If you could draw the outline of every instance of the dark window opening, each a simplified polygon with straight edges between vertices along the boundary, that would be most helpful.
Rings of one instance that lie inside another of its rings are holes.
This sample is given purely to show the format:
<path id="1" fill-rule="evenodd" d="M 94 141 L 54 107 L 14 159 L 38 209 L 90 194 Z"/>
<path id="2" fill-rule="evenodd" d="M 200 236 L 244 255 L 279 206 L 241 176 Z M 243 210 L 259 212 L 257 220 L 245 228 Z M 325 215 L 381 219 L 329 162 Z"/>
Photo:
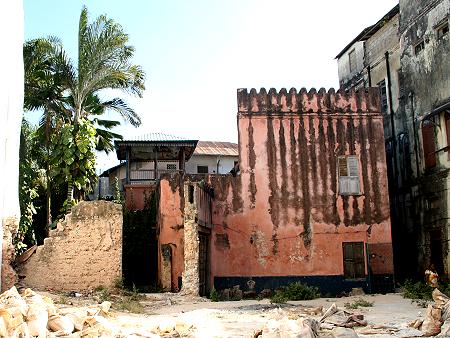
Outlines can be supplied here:
<path id="1" fill-rule="evenodd" d="M 189 185 L 188 188 L 188 195 L 189 203 L 194 203 L 194 187 L 193 185 Z"/>
<path id="2" fill-rule="evenodd" d="M 381 112 L 383 113 L 387 113 L 388 103 L 387 96 L 386 83 L 384 79 L 383 81 L 382 81 L 378 83 L 378 86 L 380 90 L 381 108 Z"/>
<path id="3" fill-rule="evenodd" d="M 425 164 L 425 168 L 428 169 L 435 167 L 437 163 L 436 152 L 436 145 L 434 125 L 431 121 L 425 120 L 422 125 L 422 133 L 423 149 Z"/>
<path id="4" fill-rule="evenodd" d="M 207 174 L 208 172 L 208 166 L 199 166 L 201 165 L 197 166 L 197 173 L 202 174 Z"/>
<path id="5" fill-rule="evenodd" d="M 417 56 L 421 51 L 423 51 L 425 47 L 424 41 L 423 39 L 417 43 L 414 47 L 414 51 Z"/>
<path id="6" fill-rule="evenodd" d="M 445 23 L 443 24 L 437 28 L 437 33 L 438 39 L 440 39 L 447 35 L 448 35 L 449 30 L 449 26 L 448 23 Z"/>
<path id="7" fill-rule="evenodd" d="M 349 62 L 350 72 L 354 72 L 352 71 L 356 70 L 356 56 L 355 49 L 353 49 L 353 50 L 349 52 Z"/>
<path id="8" fill-rule="evenodd" d="M 343 242 L 343 253 L 344 275 L 345 279 L 356 279 L 365 278 L 365 269 L 364 246 L 364 242 Z"/>

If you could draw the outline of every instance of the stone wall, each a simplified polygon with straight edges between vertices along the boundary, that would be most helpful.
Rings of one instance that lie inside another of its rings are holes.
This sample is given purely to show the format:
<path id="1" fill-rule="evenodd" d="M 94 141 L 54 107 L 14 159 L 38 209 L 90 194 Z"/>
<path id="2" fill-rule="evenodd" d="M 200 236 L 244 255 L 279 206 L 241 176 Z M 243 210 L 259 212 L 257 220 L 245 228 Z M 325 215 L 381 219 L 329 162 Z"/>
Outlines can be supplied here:
<path id="1" fill-rule="evenodd" d="M 19 268 L 19 274 L 23 279 L 25 285 L 36 289 L 71 290 L 79 291 L 93 289 L 100 286 L 112 287 L 116 279 L 120 278 L 122 274 L 122 225 L 123 221 L 121 205 L 105 201 L 95 201 L 93 202 L 81 202 L 73 208 L 71 213 L 66 216 L 65 220 L 58 223 L 57 228 L 50 231 L 50 236 L 44 240 L 44 245 L 38 247 L 35 254 Z"/>
<path id="2" fill-rule="evenodd" d="M 1 290 L 4 291 L 12 287 L 17 281 L 17 275 L 15 271 L 12 266 L 15 258 L 15 249 L 13 243 L 13 238 L 17 233 L 19 225 L 19 219 L 15 217 L 10 217 L 3 219 L 3 239 L 2 246 L 1 285 Z"/>

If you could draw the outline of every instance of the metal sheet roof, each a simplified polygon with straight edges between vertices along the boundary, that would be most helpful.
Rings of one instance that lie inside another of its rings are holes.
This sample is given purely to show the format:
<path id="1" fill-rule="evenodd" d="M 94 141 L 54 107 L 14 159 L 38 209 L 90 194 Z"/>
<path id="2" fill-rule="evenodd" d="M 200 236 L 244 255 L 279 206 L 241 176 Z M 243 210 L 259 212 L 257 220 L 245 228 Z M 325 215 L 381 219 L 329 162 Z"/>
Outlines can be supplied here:
<path id="1" fill-rule="evenodd" d="M 193 155 L 206 155 L 229 156 L 239 156 L 238 149 L 238 144 L 229 142 L 204 141 L 199 141 Z"/>
<path id="2" fill-rule="evenodd" d="M 162 133 L 157 133 L 151 132 L 153 133 L 148 133 L 121 140 L 122 142 L 131 141 L 138 141 L 151 142 L 172 141 L 194 141 L 191 139 L 189 139 L 176 136 Z"/>

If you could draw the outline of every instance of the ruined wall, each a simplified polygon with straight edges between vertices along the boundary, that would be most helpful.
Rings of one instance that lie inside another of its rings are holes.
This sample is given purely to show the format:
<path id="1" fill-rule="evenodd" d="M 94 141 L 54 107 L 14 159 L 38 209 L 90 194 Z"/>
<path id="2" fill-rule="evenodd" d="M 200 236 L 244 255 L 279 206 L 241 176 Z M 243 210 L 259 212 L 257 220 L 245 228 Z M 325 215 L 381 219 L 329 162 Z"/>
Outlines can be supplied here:
<path id="1" fill-rule="evenodd" d="M 153 192 L 157 189 L 156 182 L 153 184 L 142 184 L 126 185 L 124 186 L 125 194 L 125 203 L 126 207 L 130 210 L 143 210 L 150 201 L 151 196 Z"/>
<path id="2" fill-rule="evenodd" d="M 373 88 L 357 93 L 353 92 L 347 93 L 321 90 L 317 93 L 313 90 L 309 92 L 283 89 L 277 93 L 273 88 L 268 93 L 263 89 L 258 93 L 253 88 L 249 93 L 245 90 L 238 90 L 238 126 L 239 130 L 240 174 L 235 178 L 231 176 L 211 176 L 209 180 L 215 191 L 211 256 L 211 273 L 217 288 L 232 283 L 245 284 L 245 278 L 270 277 L 271 282 L 276 281 L 275 277 L 310 276 L 310 281 L 323 281 L 343 283 L 343 242 L 362 242 L 370 244 L 372 260 L 371 271 L 372 275 L 391 275 L 393 271 L 390 222 L 384 147 L 383 123 L 380 111 L 378 89 Z M 358 155 L 362 194 L 358 196 L 342 196 L 338 192 L 337 161 L 338 155 Z M 261 278 L 262 284 L 269 281 Z"/>
<path id="3" fill-rule="evenodd" d="M 181 278 L 184 267 L 184 222 L 183 218 L 184 204 L 184 193 L 182 177 L 178 174 L 171 174 L 164 177 L 160 180 L 159 189 L 158 235 L 158 242 L 159 250 L 158 259 L 159 265 L 158 269 L 159 273 L 160 284 L 164 289 L 176 291 L 180 290 L 178 282 Z"/>
<path id="4" fill-rule="evenodd" d="M 19 275 L 23 277 L 24 284 L 32 288 L 74 291 L 93 289 L 100 286 L 113 287 L 116 280 L 122 276 L 122 206 L 111 202 L 100 201 L 81 202 L 73 208 L 71 213 L 67 215 L 64 221 L 59 222 L 56 229 L 50 231 L 50 235 L 31 257 L 19 270 Z"/>

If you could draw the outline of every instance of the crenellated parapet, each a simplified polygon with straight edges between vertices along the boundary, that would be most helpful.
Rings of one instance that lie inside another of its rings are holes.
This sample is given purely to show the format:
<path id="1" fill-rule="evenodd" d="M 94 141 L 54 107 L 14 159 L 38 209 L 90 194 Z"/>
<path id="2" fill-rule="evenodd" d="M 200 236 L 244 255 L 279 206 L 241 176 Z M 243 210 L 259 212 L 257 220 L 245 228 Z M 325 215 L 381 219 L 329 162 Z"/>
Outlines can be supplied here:
<path id="1" fill-rule="evenodd" d="M 278 92 L 273 87 L 267 92 L 265 88 L 261 88 L 259 92 L 253 88 L 248 93 L 247 89 L 237 89 L 238 109 L 238 113 L 242 114 L 261 113 L 275 114 L 292 113 L 353 113 L 357 114 L 366 113 L 381 113 L 379 89 L 375 87 L 354 91 L 353 89 L 347 92 L 341 89 L 336 91 L 332 88 L 327 91 L 322 87 L 318 92 L 313 88 L 308 91 L 303 87 L 298 93 L 295 88 L 291 88 L 288 92 L 284 87 Z"/>

